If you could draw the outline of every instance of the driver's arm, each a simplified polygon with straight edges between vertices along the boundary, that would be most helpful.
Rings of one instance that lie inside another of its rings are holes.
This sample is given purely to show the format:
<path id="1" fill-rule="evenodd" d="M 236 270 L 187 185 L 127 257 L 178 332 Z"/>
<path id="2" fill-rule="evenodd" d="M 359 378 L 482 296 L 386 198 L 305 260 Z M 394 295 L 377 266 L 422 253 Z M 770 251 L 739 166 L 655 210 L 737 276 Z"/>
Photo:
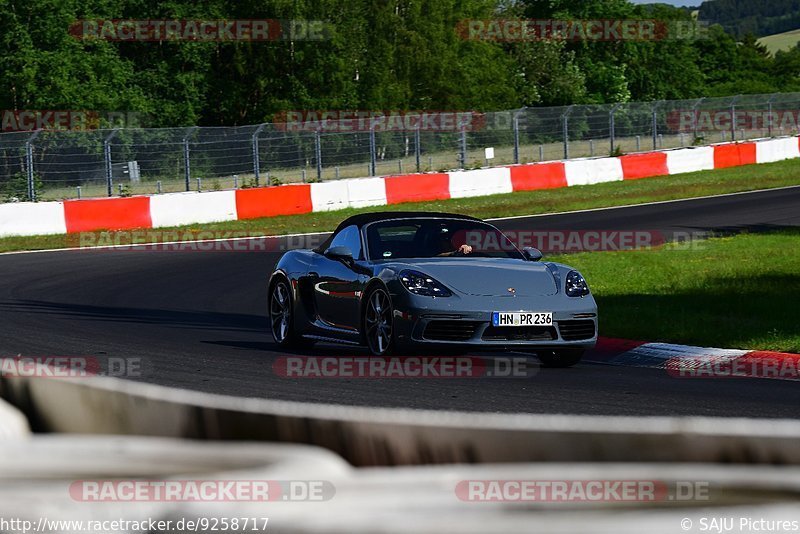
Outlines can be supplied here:
<path id="1" fill-rule="evenodd" d="M 473 250 L 472 246 L 466 244 L 462 244 L 457 250 L 450 252 L 439 254 L 439 256 L 449 256 L 466 255 L 471 254 Z"/>

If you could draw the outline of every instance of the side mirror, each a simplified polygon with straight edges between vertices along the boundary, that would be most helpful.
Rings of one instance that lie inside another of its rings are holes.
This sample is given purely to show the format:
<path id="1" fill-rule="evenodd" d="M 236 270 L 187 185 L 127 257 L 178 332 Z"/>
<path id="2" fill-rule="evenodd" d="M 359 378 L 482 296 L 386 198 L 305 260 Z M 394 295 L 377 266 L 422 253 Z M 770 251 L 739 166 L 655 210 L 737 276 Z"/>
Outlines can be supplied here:
<path id="1" fill-rule="evenodd" d="M 348 247 L 344 246 L 335 246 L 337 247 L 332 247 L 326 250 L 323 254 L 329 259 L 341 261 L 345 263 L 350 264 L 354 261 L 353 256 L 351 251 Z"/>
<path id="2" fill-rule="evenodd" d="M 543 255 L 541 251 L 535 248 L 531 247 L 525 247 L 523 250 L 523 254 L 527 261 L 539 261 L 542 259 Z"/>

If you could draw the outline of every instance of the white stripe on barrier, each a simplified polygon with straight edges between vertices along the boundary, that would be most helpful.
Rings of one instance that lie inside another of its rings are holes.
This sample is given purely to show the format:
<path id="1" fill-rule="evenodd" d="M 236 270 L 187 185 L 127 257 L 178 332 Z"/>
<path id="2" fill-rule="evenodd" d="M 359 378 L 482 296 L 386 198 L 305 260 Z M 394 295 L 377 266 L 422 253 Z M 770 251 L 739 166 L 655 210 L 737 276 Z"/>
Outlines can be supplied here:
<path id="1" fill-rule="evenodd" d="M 347 182 L 350 180 L 337 180 L 328 182 L 314 183 L 311 184 L 311 192 L 312 208 L 313 212 L 332 211 L 346 208 L 349 206 L 348 199 L 348 187 Z"/>
<path id="2" fill-rule="evenodd" d="M 66 234 L 64 207 L 62 202 L 45 202 L 39 203 L 25 202 L 23 203 L 6 203 L 0 204 L 0 236 L 20 236 Z"/>
<path id="3" fill-rule="evenodd" d="M 800 157 L 800 148 L 798 145 L 798 138 L 793 137 L 783 138 L 760 141 L 756 142 L 756 163 L 767 163 Z"/>
<path id="4" fill-rule="evenodd" d="M 383 178 L 365 178 L 363 179 L 355 179 L 347 180 L 349 206 L 355 208 L 384 205 L 387 205 L 385 182 Z"/>
<path id="5" fill-rule="evenodd" d="M 596 159 L 588 159 L 570 160 L 564 161 L 566 178 L 568 186 L 594 184 L 598 183 L 623 180 L 623 172 L 621 160 L 617 158 L 600 158 Z"/>
<path id="6" fill-rule="evenodd" d="M 504 167 L 502 168 L 483 169 L 467 171 L 458 171 L 449 173 L 449 188 L 451 198 L 460 198 L 481 196 L 497 194 L 509 193 L 513 192 L 510 168 Z"/>
<path id="7" fill-rule="evenodd" d="M 214 192 L 196 193 L 191 192 L 156 195 L 150 197 L 150 205 L 152 224 L 153 228 L 233 220 L 237 219 L 235 191 L 218 191 Z"/>
<path id="8" fill-rule="evenodd" d="M 670 175 L 705 170 L 714 170 L 714 148 L 710 146 L 706 147 L 702 147 L 681 149 L 666 151 L 667 157 L 667 166 Z"/>

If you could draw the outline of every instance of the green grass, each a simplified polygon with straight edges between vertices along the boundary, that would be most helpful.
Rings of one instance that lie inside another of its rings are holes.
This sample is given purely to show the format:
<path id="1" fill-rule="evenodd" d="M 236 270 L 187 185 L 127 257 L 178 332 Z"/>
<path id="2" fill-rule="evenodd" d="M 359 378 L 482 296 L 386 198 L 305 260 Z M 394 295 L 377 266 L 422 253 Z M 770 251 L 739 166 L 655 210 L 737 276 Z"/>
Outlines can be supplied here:
<path id="1" fill-rule="evenodd" d="M 800 39 L 800 29 L 797 29 L 782 33 L 761 37 L 763 38 L 758 39 L 758 43 L 766 46 L 770 53 L 774 55 L 778 51 L 787 51 L 795 47 Z"/>
<path id="2" fill-rule="evenodd" d="M 483 218 L 549 213 L 677 199 L 794 185 L 800 185 L 800 159 L 781 162 L 629 181 L 471 198 L 407 204 L 258 219 L 191 225 L 163 230 L 233 231 L 246 235 L 258 236 L 333 230 L 341 220 L 352 214 L 379 210 L 408 211 L 432 210 L 468 214 Z M 54 236 L 0 237 L 0 252 L 20 250 L 48 249 L 75 246 L 77 237 Z M 124 231 L 120 240 L 113 236 L 116 242 L 124 242 Z"/>
<path id="3" fill-rule="evenodd" d="M 586 253 L 573 254 L 552 259 L 563 261 L 579 269 L 587 279 L 598 302 L 600 314 L 600 332 L 602 336 L 718 347 L 782 351 L 800 353 L 800 314 L 798 310 L 800 289 L 800 230 L 781 230 L 773 233 L 737 235 L 733 237 L 714 238 L 695 243 L 693 247 L 670 244 L 651 250 Z"/>

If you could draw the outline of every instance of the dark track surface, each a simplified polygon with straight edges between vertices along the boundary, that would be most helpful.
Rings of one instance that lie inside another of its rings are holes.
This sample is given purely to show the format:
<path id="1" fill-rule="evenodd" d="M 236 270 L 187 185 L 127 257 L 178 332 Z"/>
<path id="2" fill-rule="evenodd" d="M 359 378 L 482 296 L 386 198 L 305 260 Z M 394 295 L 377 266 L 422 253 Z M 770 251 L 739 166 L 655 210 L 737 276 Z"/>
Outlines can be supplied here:
<path id="1" fill-rule="evenodd" d="M 148 251 L 132 250 L 60 251 L 0 256 L 0 355 L 59 355 L 142 358 L 146 382 L 231 395 L 356 405 L 509 412 L 633 415 L 690 415 L 800 418 L 800 386 L 792 382 L 769 380 L 708 380 L 671 378 L 661 370 L 583 364 L 568 370 L 544 370 L 528 379 L 423 379 L 413 380 L 283 379 L 273 373 L 272 364 L 279 355 L 267 331 L 265 318 L 266 278 L 280 254 L 267 252 Z M 673 232 L 753 230 L 800 225 L 800 187 L 788 189 L 636 207 L 509 220 L 495 223 L 504 229 L 519 230 L 557 229 L 658 230 L 668 235 Z M 346 348 L 318 347 L 316 354 L 364 354 Z"/>

